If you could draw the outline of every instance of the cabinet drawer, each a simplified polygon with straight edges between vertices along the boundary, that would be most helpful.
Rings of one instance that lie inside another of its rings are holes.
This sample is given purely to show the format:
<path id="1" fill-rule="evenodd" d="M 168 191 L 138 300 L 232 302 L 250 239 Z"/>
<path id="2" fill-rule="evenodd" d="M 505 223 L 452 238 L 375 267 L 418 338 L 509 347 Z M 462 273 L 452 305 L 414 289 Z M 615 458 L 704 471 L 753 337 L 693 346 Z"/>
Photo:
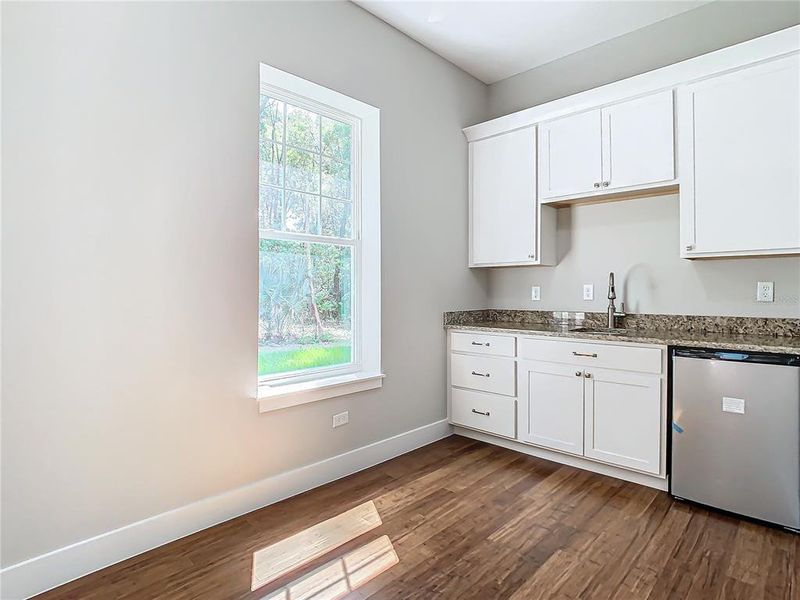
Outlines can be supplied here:
<path id="1" fill-rule="evenodd" d="M 513 398 L 454 388 L 451 391 L 451 423 L 511 438 L 515 438 L 515 421 L 516 403 Z"/>
<path id="2" fill-rule="evenodd" d="M 662 370 L 662 350 L 658 348 L 645 348 L 641 347 L 554 340 L 531 339 L 521 338 L 519 342 L 519 352 L 520 358 L 578 365 L 585 367 L 597 367 L 660 374 Z"/>
<path id="3" fill-rule="evenodd" d="M 507 336 L 489 335 L 480 333 L 466 332 L 455 332 L 451 334 L 451 350 L 459 352 L 466 352 L 483 354 L 488 355 L 513 357 L 515 354 L 515 338 L 512 336 Z"/>
<path id="4" fill-rule="evenodd" d="M 455 386 L 511 396 L 515 396 L 515 363 L 513 359 L 461 354 L 451 354 L 451 383 Z"/>

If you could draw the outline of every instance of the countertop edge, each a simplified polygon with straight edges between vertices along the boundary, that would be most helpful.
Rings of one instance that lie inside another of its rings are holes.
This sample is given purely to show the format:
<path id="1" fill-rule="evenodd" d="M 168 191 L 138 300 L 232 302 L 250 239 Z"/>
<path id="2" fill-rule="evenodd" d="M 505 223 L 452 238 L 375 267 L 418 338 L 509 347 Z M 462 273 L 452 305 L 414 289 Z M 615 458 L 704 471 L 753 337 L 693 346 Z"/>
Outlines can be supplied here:
<path id="1" fill-rule="evenodd" d="M 445 330 L 480 331 L 486 333 L 501 333 L 528 336 L 553 337 L 586 341 L 595 341 L 668 346 L 677 346 L 773 353 L 780 354 L 800 354 L 800 339 L 793 345 L 781 345 L 782 338 L 774 338 L 777 344 L 768 344 L 750 343 L 733 339 L 729 340 L 716 340 L 705 337 L 701 339 L 691 339 L 673 335 L 669 332 L 642 332 L 644 335 L 619 335 L 589 334 L 581 332 L 557 331 L 539 331 L 521 328 L 501 327 L 493 325 L 472 324 L 466 325 L 449 324 L 444 326 Z M 725 334 L 711 334 L 718 336 Z"/>

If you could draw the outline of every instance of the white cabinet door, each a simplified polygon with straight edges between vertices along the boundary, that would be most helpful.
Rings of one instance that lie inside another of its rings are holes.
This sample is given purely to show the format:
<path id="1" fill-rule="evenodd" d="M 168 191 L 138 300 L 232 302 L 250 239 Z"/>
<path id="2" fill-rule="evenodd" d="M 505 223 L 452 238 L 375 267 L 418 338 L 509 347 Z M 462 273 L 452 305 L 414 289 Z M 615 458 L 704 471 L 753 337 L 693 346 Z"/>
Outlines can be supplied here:
<path id="1" fill-rule="evenodd" d="M 670 181 L 675 178 L 674 152 L 673 91 L 669 90 L 602 108 L 603 166 L 602 187 L 607 190 Z"/>
<path id="2" fill-rule="evenodd" d="M 681 249 L 683 257 L 779 254 L 800 253 L 800 108 L 800 57 L 796 54 L 700 81 L 679 90 L 679 134 L 681 169 Z"/>
<path id="3" fill-rule="evenodd" d="M 539 138 L 539 198 L 550 198 L 580 194 L 599 190 L 602 178 L 601 163 L 601 111 L 598 109 L 562 118 L 540 125 Z"/>
<path id="4" fill-rule="evenodd" d="M 471 265 L 517 263 L 534 261 L 536 257 L 537 208 L 536 195 L 536 137 L 535 126 L 472 142 L 470 148 L 471 202 Z"/>
<path id="5" fill-rule="evenodd" d="M 661 377 L 654 375 L 646 375 L 599 369 L 586 369 L 585 394 L 586 409 L 584 451 L 585 456 L 616 465 L 656 474 L 660 473 L 661 407 Z"/>
<path id="6" fill-rule="evenodd" d="M 518 438 L 526 442 L 578 455 L 583 454 L 584 409 L 583 384 L 583 375 L 580 368 L 535 361 L 519 361 Z"/>

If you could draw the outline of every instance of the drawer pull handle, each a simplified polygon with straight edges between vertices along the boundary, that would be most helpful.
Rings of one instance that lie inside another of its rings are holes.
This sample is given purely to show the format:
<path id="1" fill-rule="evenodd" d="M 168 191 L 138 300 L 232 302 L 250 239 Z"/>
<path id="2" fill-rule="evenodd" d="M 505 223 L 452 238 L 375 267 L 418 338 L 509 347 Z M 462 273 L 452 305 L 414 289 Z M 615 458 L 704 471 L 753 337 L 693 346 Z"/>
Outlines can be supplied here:
<path id="1" fill-rule="evenodd" d="M 486 378 L 490 377 L 490 374 L 488 373 L 481 373 L 473 371 L 470 373 L 475 376 L 488 377 Z"/>
<path id="2" fill-rule="evenodd" d="M 595 353 L 582 353 L 573 351 L 572 354 L 575 356 L 597 358 L 598 355 Z"/>
<path id="3" fill-rule="evenodd" d="M 471 344 L 475 346 L 484 346 L 489 347 L 490 345 L 490 343 L 489 342 L 483 343 L 472 341 Z"/>
<path id="4" fill-rule="evenodd" d="M 473 413 L 485 416 L 490 416 L 490 412 L 489 411 L 485 412 L 482 412 L 475 409 L 471 409 Z"/>

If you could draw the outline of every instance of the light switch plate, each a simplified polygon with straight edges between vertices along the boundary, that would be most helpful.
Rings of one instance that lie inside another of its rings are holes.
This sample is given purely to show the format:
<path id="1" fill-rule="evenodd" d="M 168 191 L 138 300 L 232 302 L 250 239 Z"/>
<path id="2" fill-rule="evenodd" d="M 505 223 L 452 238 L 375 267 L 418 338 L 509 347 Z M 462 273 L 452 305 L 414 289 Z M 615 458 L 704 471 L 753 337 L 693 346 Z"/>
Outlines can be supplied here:
<path id="1" fill-rule="evenodd" d="M 348 424 L 349 420 L 349 411 L 346 411 L 333 415 L 333 422 L 332 427 L 335 428 Z"/>
<path id="2" fill-rule="evenodd" d="M 532 286 L 531 289 L 531 300 L 534 301 L 540 301 L 541 299 L 541 293 L 540 286 Z"/>
<path id="3" fill-rule="evenodd" d="M 756 298 L 757 302 L 774 302 L 774 282 L 757 282 L 757 291 Z"/>
<path id="4" fill-rule="evenodd" d="M 583 300 L 589 300 L 587 301 L 593 300 L 593 284 L 584 284 L 583 287 Z"/>

